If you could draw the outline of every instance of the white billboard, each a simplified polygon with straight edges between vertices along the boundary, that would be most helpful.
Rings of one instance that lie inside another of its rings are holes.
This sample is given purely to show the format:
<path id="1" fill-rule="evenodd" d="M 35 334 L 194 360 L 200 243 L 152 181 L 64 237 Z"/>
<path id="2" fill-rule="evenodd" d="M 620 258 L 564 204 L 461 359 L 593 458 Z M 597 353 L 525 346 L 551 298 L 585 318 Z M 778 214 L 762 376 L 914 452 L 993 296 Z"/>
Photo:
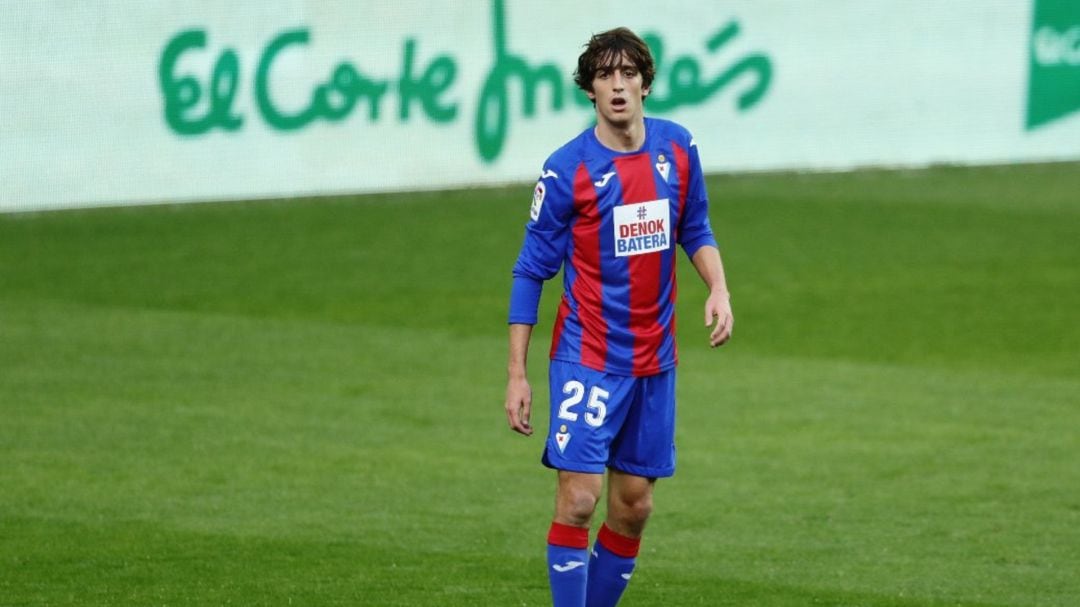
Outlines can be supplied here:
<path id="1" fill-rule="evenodd" d="M 793 0 L 661 3 L 640 1 L 402 1 L 393 3 L 315 0 L 132 2 L 126 0 L 5 2 L 0 40 L 0 211 L 437 188 L 526 181 L 535 178 L 546 155 L 591 123 L 592 108 L 571 81 L 577 57 L 590 34 L 624 24 L 646 37 L 658 60 L 658 75 L 645 111 L 682 122 L 694 133 L 708 171 L 1001 162 L 1080 158 L 1079 82 L 1080 12 L 1057 2 L 1045 18 L 1046 0 L 965 2 L 836 0 L 814 3 Z M 1032 105 L 1057 104 L 1032 121 Z"/>

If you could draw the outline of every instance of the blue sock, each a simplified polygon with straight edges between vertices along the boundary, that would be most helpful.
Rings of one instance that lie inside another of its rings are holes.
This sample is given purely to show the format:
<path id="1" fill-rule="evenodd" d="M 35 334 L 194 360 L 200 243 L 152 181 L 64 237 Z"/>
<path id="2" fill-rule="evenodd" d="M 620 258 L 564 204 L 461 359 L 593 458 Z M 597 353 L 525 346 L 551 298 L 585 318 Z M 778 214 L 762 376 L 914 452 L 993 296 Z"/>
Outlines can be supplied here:
<path id="1" fill-rule="evenodd" d="M 547 556 L 549 578 L 554 607 L 584 607 L 588 577 L 588 529 L 569 526 L 553 522 L 548 535 Z"/>
<path id="2" fill-rule="evenodd" d="M 618 603 L 632 576 L 641 539 L 622 536 L 610 530 L 605 524 L 601 527 L 590 558 L 588 574 L 587 607 L 614 607 Z"/>

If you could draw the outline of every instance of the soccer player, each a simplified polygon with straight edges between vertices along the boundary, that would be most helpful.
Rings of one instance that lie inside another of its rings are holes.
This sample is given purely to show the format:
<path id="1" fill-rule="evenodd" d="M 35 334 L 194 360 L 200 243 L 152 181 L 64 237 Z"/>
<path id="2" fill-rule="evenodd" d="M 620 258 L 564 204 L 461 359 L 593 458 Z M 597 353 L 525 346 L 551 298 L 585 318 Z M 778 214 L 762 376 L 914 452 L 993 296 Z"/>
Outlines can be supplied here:
<path id="1" fill-rule="evenodd" d="M 644 117 L 643 106 L 656 70 L 648 46 L 629 29 L 619 28 L 592 36 L 579 58 L 575 80 L 595 105 L 596 124 L 550 155 L 535 188 L 523 246 L 514 266 L 509 318 L 509 375 L 505 407 L 511 429 L 531 436 L 531 389 L 526 376 L 526 356 L 543 283 L 564 268 L 564 291 L 554 326 L 549 371 L 551 399 L 550 424 L 541 462 L 557 471 L 556 508 L 546 541 L 549 579 L 555 607 L 612 606 L 618 602 L 631 577 L 645 524 L 651 512 L 654 481 L 674 474 L 676 242 L 682 247 L 709 290 L 703 311 L 712 347 L 726 343 L 732 332 L 733 318 L 721 259 L 709 223 L 707 198 L 697 148 L 689 132 L 673 122 Z M 588 549 L 590 525 L 607 472 L 607 514 L 590 553 Z"/>

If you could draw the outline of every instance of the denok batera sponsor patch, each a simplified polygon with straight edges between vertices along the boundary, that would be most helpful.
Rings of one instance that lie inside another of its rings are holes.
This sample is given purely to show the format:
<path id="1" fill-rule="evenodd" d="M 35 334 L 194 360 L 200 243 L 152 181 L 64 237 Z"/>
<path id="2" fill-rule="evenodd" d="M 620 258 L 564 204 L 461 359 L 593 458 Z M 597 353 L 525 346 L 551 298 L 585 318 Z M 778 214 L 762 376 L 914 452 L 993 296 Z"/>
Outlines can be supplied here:
<path id="1" fill-rule="evenodd" d="M 647 202 L 617 206 L 613 209 L 615 255 L 619 257 L 636 255 L 664 250 L 670 246 L 670 212 L 668 198 Z"/>

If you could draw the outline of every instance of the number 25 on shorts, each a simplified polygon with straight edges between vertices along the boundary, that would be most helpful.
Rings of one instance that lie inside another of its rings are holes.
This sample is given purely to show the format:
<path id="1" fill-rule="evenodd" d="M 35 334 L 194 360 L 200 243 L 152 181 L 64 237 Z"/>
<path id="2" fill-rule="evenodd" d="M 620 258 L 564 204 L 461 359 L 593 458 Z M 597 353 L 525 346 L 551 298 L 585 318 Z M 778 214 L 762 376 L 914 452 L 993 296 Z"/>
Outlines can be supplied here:
<path id="1" fill-rule="evenodd" d="M 575 423 L 580 415 L 571 409 L 580 404 L 584 399 L 586 388 L 584 384 L 576 380 L 570 380 L 564 385 L 562 391 L 569 396 L 560 403 L 558 414 L 560 419 Z M 584 417 L 586 423 L 594 427 L 599 427 L 603 424 L 607 411 L 606 401 L 610 396 L 609 392 L 597 386 L 593 386 L 589 391 L 589 396 Z"/>

